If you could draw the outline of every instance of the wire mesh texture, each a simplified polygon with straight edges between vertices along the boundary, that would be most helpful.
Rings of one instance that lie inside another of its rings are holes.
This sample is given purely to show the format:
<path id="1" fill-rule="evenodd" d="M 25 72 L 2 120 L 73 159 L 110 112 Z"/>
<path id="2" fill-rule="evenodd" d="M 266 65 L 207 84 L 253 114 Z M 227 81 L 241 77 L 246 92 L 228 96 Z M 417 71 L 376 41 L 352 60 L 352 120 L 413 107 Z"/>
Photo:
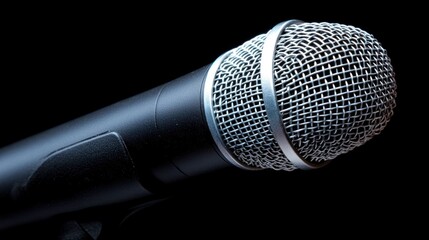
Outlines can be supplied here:
<path id="1" fill-rule="evenodd" d="M 372 35 L 356 27 L 331 23 L 302 23 L 286 27 L 280 35 L 276 44 L 273 74 L 277 100 L 284 127 L 291 144 L 302 159 L 312 162 L 328 161 L 361 145 L 382 131 L 391 117 L 395 106 L 396 88 L 393 69 L 386 51 Z M 225 146 L 239 162 L 256 168 L 292 171 L 297 168 L 284 155 L 273 135 L 269 124 L 262 93 L 260 70 L 261 55 L 266 35 L 262 34 L 246 42 L 234 50 L 221 63 L 214 80 L 212 92 L 214 114 L 218 129 Z"/>

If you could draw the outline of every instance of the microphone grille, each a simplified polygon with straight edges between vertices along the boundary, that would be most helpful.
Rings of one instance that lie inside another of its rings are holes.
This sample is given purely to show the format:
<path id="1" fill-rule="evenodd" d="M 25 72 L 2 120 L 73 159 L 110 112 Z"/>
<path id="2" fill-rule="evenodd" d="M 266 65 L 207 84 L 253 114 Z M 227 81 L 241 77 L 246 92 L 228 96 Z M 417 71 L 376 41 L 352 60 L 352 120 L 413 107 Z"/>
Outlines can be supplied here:
<path id="1" fill-rule="evenodd" d="M 303 159 L 308 162 L 320 163 L 330 160 L 359 146 L 381 132 L 391 117 L 395 106 L 396 88 L 392 66 L 386 51 L 374 37 L 366 32 L 357 28 L 340 24 L 324 23 L 302 23 L 289 26 L 282 30 L 275 47 L 273 70 L 274 87 L 281 118 L 286 135 L 295 152 Z M 212 92 L 212 109 L 219 133 L 225 146 L 237 161 L 251 167 L 290 171 L 298 168 L 285 155 L 272 133 L 263 96 L 260 71 L 262 50 L 267 35 L 263 34 L 252 39 L 235 49 L 222 61 L 215 75 Z"/>
<path id="2" fill-rule="evenodd" d="M 320 162 L 332 159 L 357 147 L 381 132 L 393 114 L 393 110 L 395 106 L 396 86 L 392 66 L 386 51 L 373 36 L 357 28 L 340 24 L 320 23 L 305 23 L 300 25 L 293 25 L 285 29 L 278 42 L 274 62 L 275 85 L 278 103 L 286 131 L 290 140 L 300 156 L 308 160 Z"/>

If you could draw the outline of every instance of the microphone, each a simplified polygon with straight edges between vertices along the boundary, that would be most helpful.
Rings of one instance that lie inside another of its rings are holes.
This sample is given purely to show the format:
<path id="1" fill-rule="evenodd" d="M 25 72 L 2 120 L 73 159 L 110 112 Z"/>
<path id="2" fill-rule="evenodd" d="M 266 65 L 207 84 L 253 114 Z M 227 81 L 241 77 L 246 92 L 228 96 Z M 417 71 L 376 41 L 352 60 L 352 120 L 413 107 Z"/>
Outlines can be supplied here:
<path id="1" fill-rule="evenodd" d="M 247 170 L 271 169 L 288 171 L 314 169 L 324 166 L 333 159 L 354 149 L 380 133 L 392 117 L 395 106 L 396 88 L 393 69 L 386 51 L 372 35 L 356 27 L 332 23 L 308 23 L 297 20 L 290 20 L 277 25 L 267 33 L 259 35 L 221 56 L 211 64 L 170 82 L 6 147 L 0 150 L 0 230 L 80 210 L 147 198 L 187 179 L 228 167 L 236 167 Z"/>

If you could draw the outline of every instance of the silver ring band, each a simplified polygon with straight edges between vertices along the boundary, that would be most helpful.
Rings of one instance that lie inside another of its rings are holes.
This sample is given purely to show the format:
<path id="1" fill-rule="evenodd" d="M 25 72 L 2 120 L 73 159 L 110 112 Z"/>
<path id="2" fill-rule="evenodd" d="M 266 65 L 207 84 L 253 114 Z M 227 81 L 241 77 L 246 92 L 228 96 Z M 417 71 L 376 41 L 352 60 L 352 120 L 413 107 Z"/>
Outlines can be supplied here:
<path id="1" fill-rule="evenodd" d="M 260 68 L 261 78 L 262 92 L 269 123 L 274 137 L 278 143 L 282 151 L 288 160 L 296 167 L 304 170 L 317 168 L 324 164 L 313 163 L 306 161 L 299 156 L 291 144 L 284 127 L 276 95 L 274 73 L 274 60 L 277 42 L 284 29 L 291 25 L 303 23 L 302 21 L 296 20 L 290 20 L 285 22 L 284 22 L 277 25 L 267 33 L 266 39 L 263 46 L 261 60 L 261 70 Z"/>

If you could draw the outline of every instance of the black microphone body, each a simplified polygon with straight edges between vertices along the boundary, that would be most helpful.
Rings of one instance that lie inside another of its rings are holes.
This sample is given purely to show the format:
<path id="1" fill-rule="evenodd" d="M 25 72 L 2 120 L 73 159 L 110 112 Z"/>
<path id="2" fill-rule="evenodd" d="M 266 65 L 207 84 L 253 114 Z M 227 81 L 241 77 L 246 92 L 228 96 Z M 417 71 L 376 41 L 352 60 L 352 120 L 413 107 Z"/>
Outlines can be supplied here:
<path id="1" fill-rule="evenodd" d="M 209 67 L 204 67 L 185 76 L 115 104 L 9 146 L 0 151 L 0 197 L 1 201 L 0 218 L 0 229 L 43 219 L 59 214 L 81 210 L 87 208 L 122 202 L 149 196 L 164 186 L 190 177 L 231 165 L 218 154 L 204 118 L 202 94 L 205 76 Z"/>

